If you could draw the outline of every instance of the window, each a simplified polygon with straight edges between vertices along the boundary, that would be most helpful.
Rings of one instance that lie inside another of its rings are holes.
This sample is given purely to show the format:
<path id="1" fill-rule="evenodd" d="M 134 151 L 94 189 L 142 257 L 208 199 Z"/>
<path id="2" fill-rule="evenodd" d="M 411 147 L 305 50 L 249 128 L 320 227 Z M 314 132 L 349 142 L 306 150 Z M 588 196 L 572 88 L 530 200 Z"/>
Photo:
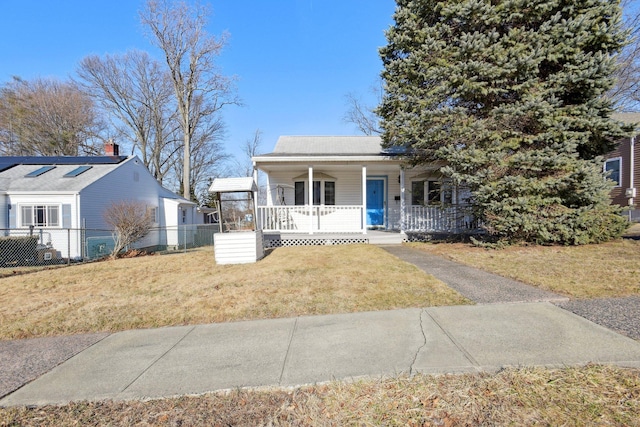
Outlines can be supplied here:
<path id="1" fill-rule="evenodd" d="M 43 166 L 25 175 L 27 177 L 37 177 L 55 168 L 55 166 Z"/>
<path id="2" fill-rule="evenodd" d="M 316 205 L 321 205 L 321 181 L 313 181 L 313 204 Z"/>
<path id="3" fill-rule="evenodd" d="M 59 205 L 25 205 L 21 207 L 21 226 L 24 227 L 34 226 L 39 227 L 60 227 Z"/>
<path id="4" fill-rule="evenodd" d="M 612 159 L 606 160 L 604 166 L 604 171 L 608 176 L 609 179 L 615 182 L 617 187 L 619 187 L 622 185 L 621 168 L 621 157 Z"/>
<path id="5" fill-rule="evenodd" d="M 81 174 L 92 168 L 92 166 L 80 166 L 75 169 L 65 174 L 63 177 L 76 177 Z"/>
<path id="6" fill-rule="evenodd" d="M 427 197 L 426 201 L 428 205 L 441 204 L 442 187 L 440 181 L 427 181 Z"/>
<path id="7" fill-rule="evenodd" d="M 424 193 L 425 181 L 413 181 L 412 184 L 412 205 L 424 205 Z"/>
<path id="8" fill-rule="evenodd" d="M 453 204 L 453 187 L 449 182 L 436 180 L 427 180 L 423 181 L 412 181 L 412 205 L 428 205 Z"/>
<path id="9" fill-rule="evenodd" d="M 300 181 L 296 182 L 295 183 L 295 205 L 305 205 L 305 199 L 304 182 Z"/>
<path id="10" fill-rule="evenodd" d="M 331 181 L 326 181 L 324 184 L 325 205 L 335 205 L 335 182 Z"/>
<path id="11" fill-rule="evenodd" d="M 336 201 L 336 189 L 334 181 L 313 181 L 313 205 L 335 205 Z M 295 190 L 295 205 L 305 205 L 307 201 L 305 194 L 306 181 L 296 181 L 294 184 Z"/>
<path id="12" fill-rule="evenodd" d="M 158 223 L 158 208 L 149 206 L 148 208 L 147 206 L 147 213 L 150 219 L 153 223 Z"/>

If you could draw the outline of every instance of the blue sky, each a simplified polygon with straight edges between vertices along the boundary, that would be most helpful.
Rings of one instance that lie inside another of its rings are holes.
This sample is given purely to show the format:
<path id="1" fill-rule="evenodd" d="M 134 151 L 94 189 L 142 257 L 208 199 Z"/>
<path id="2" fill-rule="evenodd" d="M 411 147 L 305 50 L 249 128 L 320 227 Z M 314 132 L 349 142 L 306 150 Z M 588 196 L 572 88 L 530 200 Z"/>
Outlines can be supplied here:
<path id="1" fill-rule="evenodd" d="M 262 150 L 270 153 L 279 135 L 312 135 L 359 134 L 355 126 L 343 122 L 342 118 L 347 109 L 344 97 L 349 91 L 361 95 L 364 102 L 374 105 L 376 101 L 370 89 L 375 83 L 382 68 L 377 49 L 385 44 L 384 31 L 391 25 L 395 0 L 211 0 L 212 12 L 208 29 L 211 34 L 218 35 L 225 31 L 230 33 L 229 43 L 217 61 L 225 74 L 237 76 L 237 92 L 245 105 L 241 107 L 230 107 L 223 113 L 227 128 L 225 142 L 228 153 L 237 154 L 238 148 L 259 129 L 263 132 Z M 130 49 L 146 50 L 158 59 L 162 59 L 145 37 L 137 15 L 144 0 L 1 0 L 0 7 L 0 83 L 7 82 L 13 75 L 28 79 L 39 77 L 54 77 L 65 79 L 73 74 L 80 60 L 90 54 L 123 53 Z"/>

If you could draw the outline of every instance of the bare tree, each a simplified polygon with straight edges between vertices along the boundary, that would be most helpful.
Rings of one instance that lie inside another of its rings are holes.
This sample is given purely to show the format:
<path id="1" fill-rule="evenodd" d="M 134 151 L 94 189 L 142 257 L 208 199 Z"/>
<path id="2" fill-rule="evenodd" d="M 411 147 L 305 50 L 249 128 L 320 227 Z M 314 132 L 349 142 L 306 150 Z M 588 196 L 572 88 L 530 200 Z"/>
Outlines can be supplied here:
<path id="1" fill-rule="evenodd" d="M 0 152 L 5 155 L 66 155 L 97 154 L 102 148 L 100 134 L 103 129 L 103 124 L 98 115 L 92 99 L 84 94 L 73 82 L 64 82 L 53 79 L 37 79 L 29 81 L 16 77 L 0 89 Z"/>
<path id="2" fill-rule="evenodd" d="M 358 129 L 365 135 L 379 135 L 381 131 L 379 124 L 380 119 L 376 112 L 377 105 L 382 101 L 383 89 L 382 81 L 378 79 L 377 83 L 371 86 L 369 90 L 376 100 L 377 104 L 372 106 L 364 104 L 360 96 L 354 93 L 346 93 L 345 98 L 347 106 L 347 111 L 343 117 L 343 122 L 355 124 Z"/>
<path id="3" fill-rule="evenodd" d="M 368 136 L 377 135 L 381 132 L 378 123 L 379 119 L 374 112 L 375 108 L 364 105 L 360 97 L 352 93 L 348 93 L 345 97 L 348 109 L 343 118 L 344 122 L 355 124 L 359 131 Z"/>
<path id="4" fill-rule="evenodd" d="M 94 55 L 85 57 L 80 63 L 77 71 L 82 89 L 99 101 L 106 113 L 110 115 L 119 134 L 132 142 L 139 151 L 143 162 L 157 180 L 161 183 L 167 174 L 171 172 L 175 162 L 179 160 L 179 152 L 182 147 L 180 139 L 176 108 L 173 99 L 173 89 L 169 76 L 160 63 L 150 58 L 146 52 L 133 50 L 123 55 L 107 55 L 102 58 Z"/>
<path id="5" fill-rule="evenodd" d="M 104 218 L 107 224 L 113 227 L 114 248 L 111 255 L 112 258 L 117 258 L 121 251 L 137 241 L 141 239 L 149 233 L 153 220 L 151 212 L 144 203 L 136 201 L 119 201 L 111 204 L 107 207 L 104 213 Z"/>
<path id="6" fill-rule="evenodd" d="M 208 34 L 205 29 L 209 12 L 207 8 L 197 5 L 190 7 L 186 2 L 173 2 L 169 0 L 148 0 L 140 15 L 142 23 L 149 30 L 152 43 L 164 53 L 175 95 L 180 124 L 183 135 L 182 183 L 184 198 L 191 198 L 192 194 L 191 186 L 193 179 L 191 170 L 192 150 L 192 141 L 196 133 L 198 124 L 202 122 L 202 117 L 217 116 L 225 105 L 239 102 L 232 93 L 233 80 L 219 73 L 215 60 L 227 41 L 224 34 L 218 38 Z"/>
<path id="7" fill-rule="evenodd" d="M 640 107 L 640 8 L 634 7 L 634 0 L 624 0 L 620 3 L 625 11 L 624 18 L 624 24 L 629 34 L 629 42 L 618 56 L 618 68 L 615 74 L 616 82 L 613 88 L 608 92 L 607 96 L 612 100 L 619 110 L 626 111 L 637 111 Z"/>
<path id="8" fill-rule="evenodd" d="M 262 142 L 262 136 L 263 132 L 259 129 L 256 129 L 252 138 L 245 140 L 245 141 L 242 147 L 242 155 L 243 157 L 241 161 L 236 161 L 238 175 L 249 177 L 253 176 L 253 163 L 252 158 L 260 153 L 260 150 Z"/>

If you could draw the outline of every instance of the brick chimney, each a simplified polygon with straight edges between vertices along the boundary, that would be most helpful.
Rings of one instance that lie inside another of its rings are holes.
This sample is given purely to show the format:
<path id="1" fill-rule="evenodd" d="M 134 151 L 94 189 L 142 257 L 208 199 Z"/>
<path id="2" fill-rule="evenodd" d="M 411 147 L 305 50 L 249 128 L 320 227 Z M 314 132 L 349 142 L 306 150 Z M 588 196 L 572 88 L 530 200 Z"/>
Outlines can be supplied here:
<path id="1" fill-rule="evenodd" d="M 105 143 L 104 147 L 106 156 L 119 156 L 119 145 L 113 142 L 114 141 L 110 141 L 106 143 Z"/>

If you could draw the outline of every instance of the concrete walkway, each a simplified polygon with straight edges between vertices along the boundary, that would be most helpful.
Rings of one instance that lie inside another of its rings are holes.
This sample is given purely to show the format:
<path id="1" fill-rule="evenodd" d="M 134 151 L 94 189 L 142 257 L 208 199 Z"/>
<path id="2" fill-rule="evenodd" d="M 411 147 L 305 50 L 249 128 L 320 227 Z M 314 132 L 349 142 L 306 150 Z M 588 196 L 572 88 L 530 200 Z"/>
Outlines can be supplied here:
<path id="1" fill-rule="evenodd" d="M 442 260 L 399 246 L 386 249 L 415 263 L 482 304 L 473 306 L 440 307 L 291 318 L 127 331 L 106 336 L 40 377 L 0 400 L 1 406 L 57 404 L 81 400 L 156 398 L 243 387 L 290 386 L 358 377 L 422 373 L 447 373 L 493 371 L 509 366 L 562 366 L 601 363 L 640 368 L 640 342 L 621 335 L 553 305 L 557 295 L 537 292 L 528 286 L 493 276 L 484 276 L 474 269 L 466 270 L 457 264 L 448 265 Z"/>
<path id="2" fill-rule="evenodd" d="M 537 302 L 541 301 L 556 302 L 568 301 L 566 297 L 547 291 L 510 279 L 472 267 L 448 260 L 442 257 L 401 245 L 386 245 L 381 247 L 390 253 L 405 261 L 413 264 L 422 270 L 432 275 L 477 304 L 511 303 L 522 302 Z"/>

